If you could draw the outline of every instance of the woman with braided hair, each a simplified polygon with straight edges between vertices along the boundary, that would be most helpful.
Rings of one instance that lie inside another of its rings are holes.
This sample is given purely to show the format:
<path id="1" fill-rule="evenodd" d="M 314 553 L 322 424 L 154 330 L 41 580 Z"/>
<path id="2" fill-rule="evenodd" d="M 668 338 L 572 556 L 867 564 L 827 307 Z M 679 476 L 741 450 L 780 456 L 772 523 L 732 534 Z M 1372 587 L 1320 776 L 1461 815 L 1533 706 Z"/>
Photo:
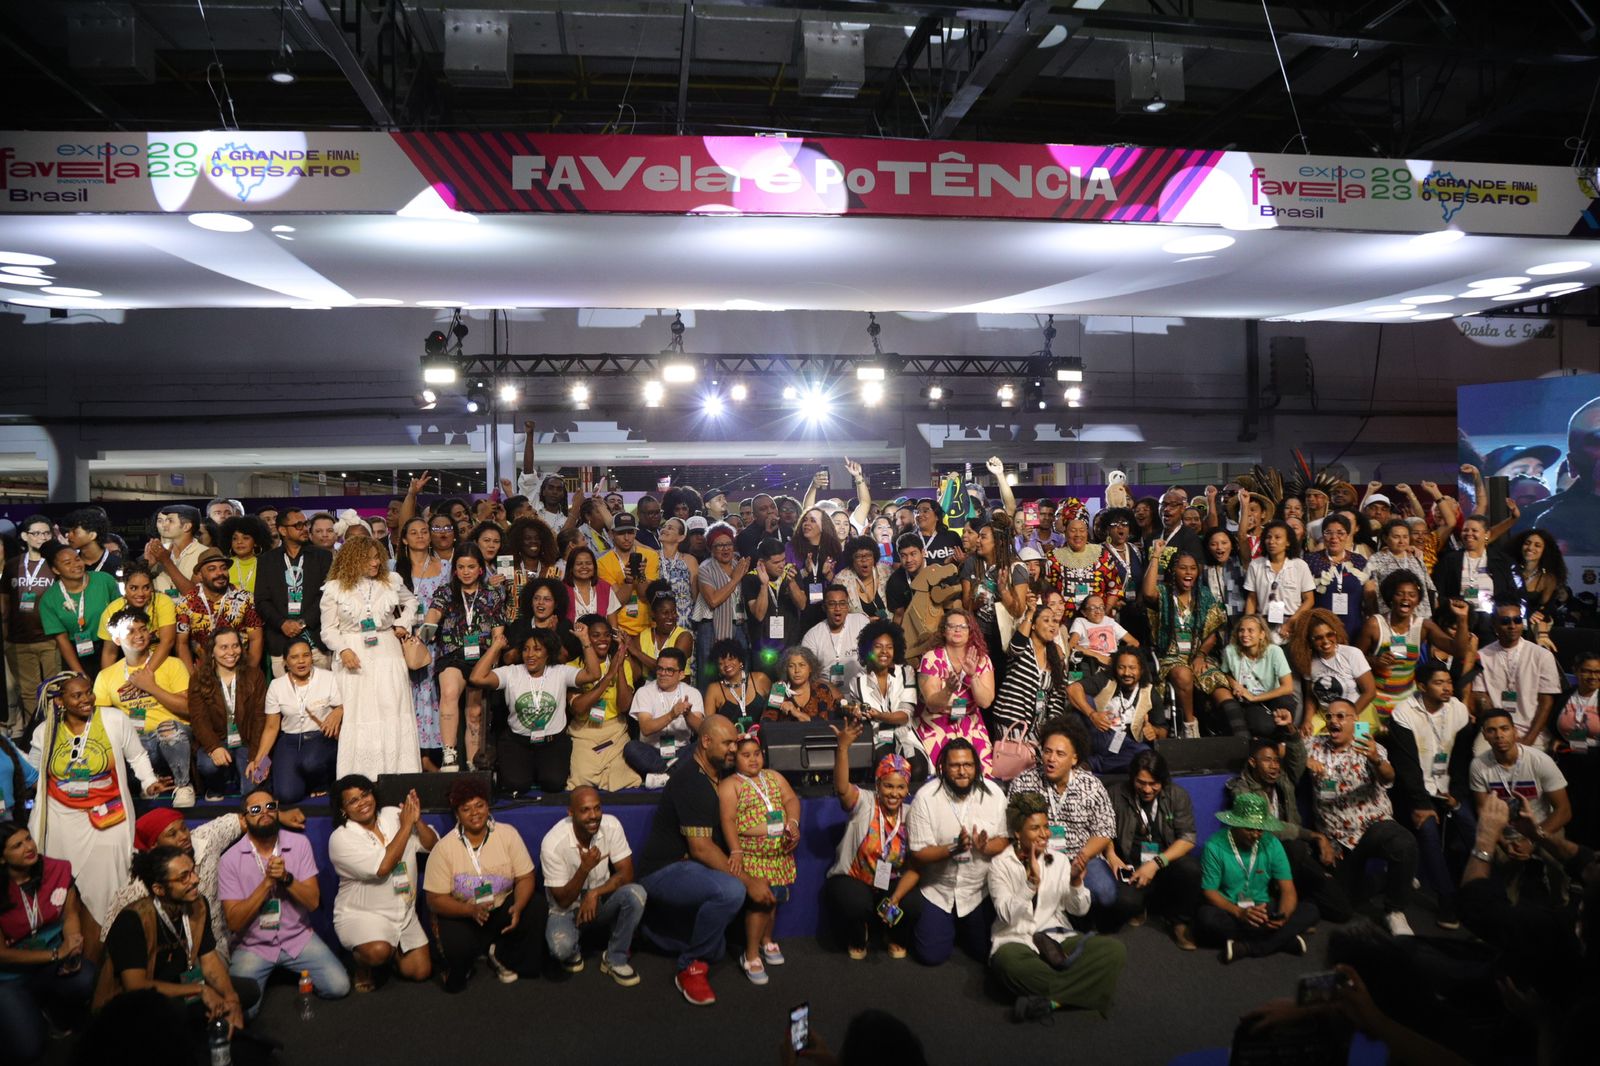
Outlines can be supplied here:
<path id="1" fill-rule="evenodd" d="M 108 919 L 113 899 L 127 879 L 134 841 L 133 803 L 127 775 L 130 766 L 148 797 L 172 789 L 171 778 L 157 778 L 133 721 L 117 707 L 96 707 L 90 680 L 79 673 L 62 672 L 46 680 L 39 689 L 39 705 L 47 710 L 32 738 L 29 755 L 41 777 L 41 791 L 28 826 L 43 855 L 71 862 L 85 909 L 85 938 L 96 958 L 100 924 Z"/>

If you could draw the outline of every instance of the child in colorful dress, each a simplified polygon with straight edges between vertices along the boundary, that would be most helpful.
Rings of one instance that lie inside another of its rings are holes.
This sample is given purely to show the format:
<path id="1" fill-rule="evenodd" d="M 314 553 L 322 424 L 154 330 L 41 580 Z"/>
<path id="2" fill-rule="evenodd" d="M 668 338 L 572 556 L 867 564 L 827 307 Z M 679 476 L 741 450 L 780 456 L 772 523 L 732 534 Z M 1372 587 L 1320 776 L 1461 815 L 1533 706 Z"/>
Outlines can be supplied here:
<path id="1" fill-rule="evenodd" d="M 797 875 L 794 851 L 799 839 L 800 801 L 786 780 L 778 773 L 765 769 L 765 750 L 754 725 L 747 734 L 740 734 L 735 772 L 720 783 L 719 792 L 723 833 L 730 846 L 729 872 L 737 876 L 759 879 L 769 885 L 772 899 L 765 907 L 758 901 L 746 910 L 745 920 L 747 943 L 739 964 L 753 984 L 764 985 L 768 982 L 767 965 L 782 965 L 785 960 L 773 937 L 777 905 L 788 900 Z"/>

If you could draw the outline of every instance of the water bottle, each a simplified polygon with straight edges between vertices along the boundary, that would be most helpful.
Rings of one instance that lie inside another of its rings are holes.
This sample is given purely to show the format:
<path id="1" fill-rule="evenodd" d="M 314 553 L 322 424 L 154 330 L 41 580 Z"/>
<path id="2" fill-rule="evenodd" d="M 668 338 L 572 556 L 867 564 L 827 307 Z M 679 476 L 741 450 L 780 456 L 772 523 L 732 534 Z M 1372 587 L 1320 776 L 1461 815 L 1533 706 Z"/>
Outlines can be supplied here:
<path id="1" fill-rule="evenodd" d="M 227 1017 L 220 1017 L 210 1022 L 208 1041 L 210 1066 L 232 1066 L 230 1034 L 230 1025 Z"/>
<path id="2" fill-rule="evenodd" d="M 301 970 L 299 977 L 298 991 L 299 1003 L 299 1016 L 302 1021 L 310 1021 L 314 1015 L 314 987 L 308 970 Z"/>

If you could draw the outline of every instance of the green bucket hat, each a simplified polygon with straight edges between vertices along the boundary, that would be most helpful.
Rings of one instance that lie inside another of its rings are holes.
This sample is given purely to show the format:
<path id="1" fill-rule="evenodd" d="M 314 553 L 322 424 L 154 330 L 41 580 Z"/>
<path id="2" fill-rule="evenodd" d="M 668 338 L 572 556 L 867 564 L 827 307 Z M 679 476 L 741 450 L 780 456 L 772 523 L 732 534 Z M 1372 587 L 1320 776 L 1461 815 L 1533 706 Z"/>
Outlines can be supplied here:
<path id="1" fill-rule="evenodd" d="M 1231 809 L 1217 813 L 1218 821 L 1226 825 L 1239 828 L 1262 830 L 1275 832 L 1285 827 L 1283 822 L 1269 815 L 1266 798 L 1259 793 L 1241 792 L 1235 795 Z"/>

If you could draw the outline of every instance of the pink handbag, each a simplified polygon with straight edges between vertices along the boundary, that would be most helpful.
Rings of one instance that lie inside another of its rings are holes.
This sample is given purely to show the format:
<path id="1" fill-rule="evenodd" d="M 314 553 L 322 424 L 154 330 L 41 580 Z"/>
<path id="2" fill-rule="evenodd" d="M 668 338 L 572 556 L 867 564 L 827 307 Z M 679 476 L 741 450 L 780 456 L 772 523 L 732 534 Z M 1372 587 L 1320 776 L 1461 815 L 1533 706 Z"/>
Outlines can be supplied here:
<path id="1" fill-rule="evenodd" d="M 1024 739 L 1025 729 L 1019 725 L 1011 728 L 993 745 L 991 777 L 1000 781 L 1010 781 L 1026 770 L 1035 767 L 1038 755 L 1036 742 Z"/>

